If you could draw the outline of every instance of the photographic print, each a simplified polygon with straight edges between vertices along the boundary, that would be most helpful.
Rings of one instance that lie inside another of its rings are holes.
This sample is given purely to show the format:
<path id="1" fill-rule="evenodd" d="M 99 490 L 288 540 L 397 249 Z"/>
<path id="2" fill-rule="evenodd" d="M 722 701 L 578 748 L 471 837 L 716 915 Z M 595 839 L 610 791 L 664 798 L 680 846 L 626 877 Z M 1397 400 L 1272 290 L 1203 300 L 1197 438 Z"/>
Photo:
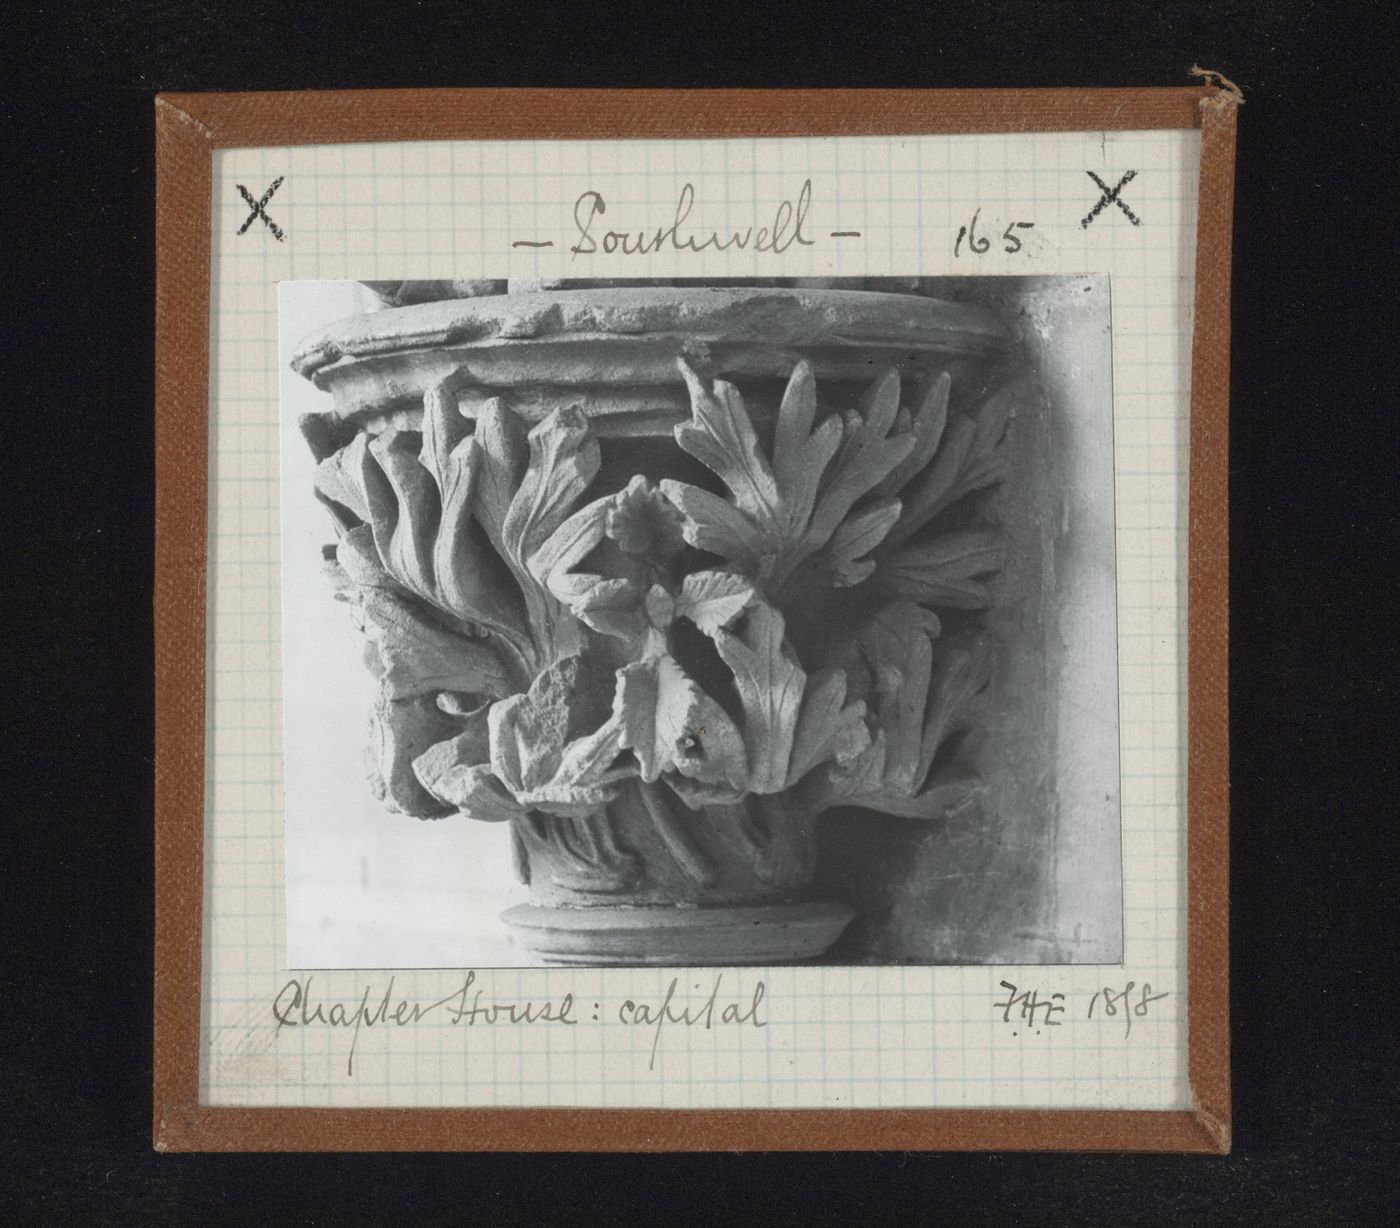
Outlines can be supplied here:
<path id="1" fill-rule="evenodd" d="M 287 937 L 292 968 L 1118 963 L 1123 945 L 1110 288 L 1108 276 L 671 280 L 281 282 L 280 294 Z"/>

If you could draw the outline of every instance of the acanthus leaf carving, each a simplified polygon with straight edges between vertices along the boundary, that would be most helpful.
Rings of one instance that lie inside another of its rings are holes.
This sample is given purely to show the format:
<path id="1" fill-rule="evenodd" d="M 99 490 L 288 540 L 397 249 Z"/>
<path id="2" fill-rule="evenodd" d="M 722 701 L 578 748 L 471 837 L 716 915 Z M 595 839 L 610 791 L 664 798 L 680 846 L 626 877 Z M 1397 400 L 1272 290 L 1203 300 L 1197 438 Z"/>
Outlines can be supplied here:
<path id="1" fill-rule="evenodd" d="M 579 651 L 583 642 L 576 622 L 549 591 L 546 580 L 554 561 L 544 547 L 569 517 L 570 509 L 597 473 L 600 451 L 582 414 L 576 409 L 555 409 L 521 440 L 523 423 L 496 398 L 479 407 L 476 434 L 482 445 L 482 479 L 476 506 L 485 530 L 514 577 L 524 599 L 528 623 L 537 645 L 536 668 Z"/>
<path id="2" fill-rule="evenodd" d="M 674 430 L 678 444 L 720 478 L 728 497 L 669 477 L 656 486 L 644 475 L 579 507 L 600 471 L 600 448 L 581 410 L 556 407 L 531 429 L 499 398 L 473 404 L 474 429 L 458 408 L 456 375 L 426 394 L 420 428 L 362 433 L 319 463 L 316 486 L 340 522 L 335 581 L 379 654 L 380 782 L 396 809 L 510 823 L 523 876 L 533 853 L 552 857 L 557 881 L 579 891 L 617 891 L 641 872 L 609 814 L 622 789 L 634 789 L 662 842 L 691 881 L 709 884 L 717 873 L 686 827 L 704 807 L 744 806 L 760 879 L 784 882 L 810 860 L 809 816 L 838 805 L 915 818 L 939 817 L 978 794 L 976 779 L 934 767 L 941 751 L 969 722 L 986 683 L 985 655 L 942 645 L 936 609 L 980 610 L 993 599 L 989 579 L 1002 565 L 1000 533 L 960 515 L 951 531 L 941 514 L 1002 476 L 999 447 L 1016 395 L 1004 390 L 970 413 L 951 413 L 948 374 L 927 381 L 912 410 L 902 409 L 900 376 L 886 370 L 868 385 L 857 409 L 821 414 L 812 366 L 799 361 L 786 384 L 766 451 L 737 386 L 680 364 L 693 416 Z M 851 642 L 810 671 L 787 635 L 784 615 L 823 591 L 867 586 L 869 600 L 888 602 Z M 712 669 L 677 647 L 679 624 L 715 658 Z M 612 677 L 611 707 L 598 703 Z"/>
<path id="3" fill-rule="evenodd" d="M 848 650 L 844 663 L 848 676 L 861 676 L 871 697 L 872 736 L 866 748 L 810 778 L 802 793 L 805 804 L 818 811 L 837 806 L 871 809 L 900 817 L 926 819 L 940 818 L 977 797 L 981 790 L 980 780 L 956 767 L 935 772 L 935 761 L 951 737 L 972 722 L 989 680 L 987 654 L 978 646 L 972 651 L 947 646 L 934 653 L 941 626 L 935 614 L 910 602 L 896 602 L 880 610 Z"/>
<path id="4" fill-rule="evenodd" d="M 507 822 L 524 816 L 527 812 L 494 775 L 490 765 L 489 704 L 467 714 L 464 730 L 451 739 L 435 744 L 413 761 L 413 769 L 421 784 L 438 799 L 470 818 L 490 822 Z"/>
<path id="5" fill-rule="evenodd" d="M 754 793 L 772 793 L 784 788 L 806 677 L 792 649 L 785 642 L 783 617 L 770 606 L 759 604 L 750 612 L 741 630 L 735 633 L 718 632 L 715 643 L 721 657 L 733 672 L 744 711 L 744 736 L 749 758 L 748 787 Z"/>
<path id="6" fill-rule="evenodd" d="M 880 583 L 882 591 L 894 596 L 910 598 L 928 607 L 959 609 L 977 609 L 991 605 L 992 593 L 986 579 L 1001 569 L 1003 558 L 1001 535 L 991 529 L 961 531 L 934 537 L 928 542 L 907 546 L 888 555 L 880 565 Z"/>
<path id="7" fill-rule="evenodd" d="M 636 774 L 635 766 L 613 767 L 620 751 L 623 732 L 621 719 L 611 712 L 597 728 L 587 729 L 589 711 L 595 707 L 587 686 L 581 681 L 585 667 L 581 658 L 573 655 L 545 668 L 526 692 L 494 703 L 487 712 L 491 771 L 523 808 L 579 819 L 594 814 L 615 796 L 617 785 Z"/>
<path id="8" fill-rule="evenodd" d="M 827 576 L 837 585 L 857 583 L 870 572 L 861 562 L 897 520 L 897 503 L 886 500 L 875 508 L 863 507 L 857 523 L 847 527 L 846 518 L 912 451 L 916 437 L 908 428 L 897 431 L 900 381 L 892 370 L 872 383 L 859 409 L 842 416 L 831 414 L 818 423 L 815 379 L 810 363 L 797 363 L 779 405 L 771 463 L 764 454 L 740 392 L 724 379 L 707 382 L 683 359 L 679 366 L 690 390 L 693 418 L 675 429 L 678 444 L 718 475 L 730 492 L 731 502 L 684 482 L 665 480 L 661 488 L 685 516 L 685 539 L 698 548 L 716 553 L 751 577 L 778 606 L 787 605 L 813 586 L 812 576 Z"/>
<path id="9" fill-rule="evenodd" d="M 510 693 L 514 683 L 507 663 L 490 640 L 471 633 L 465 625 L 444 620 L 397 583 L 380 562 L 369 538 L 367 526 L 343 532 L 333 561 L 328 566 L 336 596 L 351 608 L 355 623 L 375 651 L 374 671 L 392 700 L 445 692 L 500 697 Z"/>
<path id="10" fill-rule="evenodd" d="M 367 773 L 373 793 L 389 810 L 422 819 L 440 819 L 452 813 L 454 808 L 423 786 L 413 767 L 417 759 L 436 744 L 452 736 L 459 723 L 440 709 L 431 696 L 419 695 L 395 700 L 381 684 L 369 715 L 370 736 L 366 749 Z"/>
<path id="11" fill-rule="evenodd" d="M 531 881 L 531 855 L 548 858 L 550 880 L 555 884 L 580 893 L 606 895 L 624 891 L 636 881 L 640 871 L 637 856 L 619 841 L 607 816 L 599 815 L 575 820 L 541 813 L 531 813 L 511 825 L 518 853 L 517 866 L 524 871 L 524 881 Z"/>
<path id="12" fill-rule="evenodd" d="M 898 493 L 904 506 L 898 522 L 881 546 L 881 553 L 893 551 L 931 525 L 939 516 L 968 495 L 997 483 L 1005 474 L 1005 457 L 1000 446 L 1017 402 L 1028 394 L 1024 380 L 1014 379 L 1004 383 L 971 412 L 948 417 L 945 395 L 942 412 L 931 415 L 922 428 L 930 438 L 936 431 L 938 441 L 931 460 L 920 470 L 895 476 L 903 479 L 900 485 L 889 488 Z"/>
<path id="13" fill-rule="evenodd" d="M 704 786 L 716 786 L 726 792 L 741 793 L 748 781 L 745 742 L 722 708 L 693 682 L 672 657 L 663 653 L 623 667 L 617 674 L 616 705 L 623 729 L 622 745 L 636 753 L 643 782 L 654 783 L 665 773 L 673 773 Z"/>

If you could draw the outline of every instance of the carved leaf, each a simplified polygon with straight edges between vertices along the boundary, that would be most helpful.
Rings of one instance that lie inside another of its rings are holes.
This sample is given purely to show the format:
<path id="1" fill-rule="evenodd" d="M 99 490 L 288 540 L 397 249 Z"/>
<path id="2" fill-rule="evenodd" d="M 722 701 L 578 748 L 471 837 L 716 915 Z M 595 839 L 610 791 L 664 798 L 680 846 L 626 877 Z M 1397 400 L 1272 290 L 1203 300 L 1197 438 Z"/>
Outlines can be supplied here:
<path id="1" fill-rule="evenodd" d="M 721 707 L 698 687 L 669 655 L 654 656 L 619 671 L 618 701 L 629 723 L 626 744 L 637 748 L 644 780 L 651 782 L 673 765 L 687 780 L 669 779 L 674 790 L 690 807 L 737 800 L 746 793 L 774 794 L 793 784 L 818 764 L 831 759 L 849 763 L 869 741 L 862 702 L 846 703 L 846 677 L 840 669 L 826 669 L 808 677 L 785 638 L 784 618 L 777 610 L 758 600 L 742 578 L 714 572 L 693 575 L 694 584 L 673 604 L 676 615 L 690 608 L 693 621 L 714 640 L 720 659 L 730 668 L 743 710 L 742 735 Z M 676 758 L 676 748 L 690 746 L 701 752 L 697 759 Z M 725 628 L 747 610 L 747 617 L 736 632 Z"/>
<path id="2" fill-rule="evenodd" d="M 843 803 L 858 804 L 856 798 L 882 798 L 886 795 L 885 772 L 888 756 L 888 742 L 884 730 L 877 730 L 869 742 L 865 751 L 850 762 L 828 773 L 825 783 L 827 787 L 823 799 L 826 805 Z"/>
<path id="3" fill-rule="evenodd" d="M 760 582 L 773 599 L 785 602 L 796 598 L 818 573 L 838 584 L 858 582 L 872 570 L 861 561 L 891 528 L 898 514 L 898 502 L 885 501 L 861 512 L 850 527 L 843 524 L 858 502 L 878 486 L 915 446 L 915 435 L 908 428 L 895 433 L 899 409 L 899 378 L 892 370 L 874 382 L 858 411 L 816 423 L 816 387 L 811 367 L 804 360 L 793 370 L 779 408 L 771 466 L 762 452 L 741 395 L 732 385 L 720 379 L 709 385 L 683 360 L 679 365 L 690 390 L 693 420 L 676 428 L 678 443 L 718 475 L 731 492 L 732 503 L 682 482 L 663 482 L 663 490 L 685 516 L 685 539 L 698 548 L 717 553 Z M 795 586 L 789 582 L 805 566 L 803 581 Z M 807 563 L 820 553 L 825 561 L 815 567 Z"/>
<path id="4" fill-rule="evenodd" d="M 718 496 L 688 484 L 668 479 L 662 481 L 661 487 L 667 497 L 685 516 L 684 538 L 693 546 L 718 555 L 740 566 L 746 573 L 756 576 L 766 568 L 770 571 L 774 554 L 771 540 L 736 508 Z"/>
<path id="5" fill-rule="evenodd" d="M 578 726 L 585 721 L 594 692 L 585 679 L 582 658 L 575 656 L 558 661 L 541 672 L 528 691 L 493 704 L 488 714 L 491 771 L 522 806 L 568 817 L 587 817 L 613 798 L 618 784 L 636 774 L 633 766 L 613 767 L 622 744 L 623 724 L 615 713 L 593 732 L 580 734 Z"/>
<path id="6" fill-rule="evenodd" d="M 891 369 L 874 382 L 864 395 L 859 412 L 852 411 L 845 416 L 845 432 L 840 449 L 814 512 L 806 544 L 814 550 L 829 539 L 857 501 L 878 486 L 894 468 L 909 455 L 915 444 L 915 436 L 908 431 L 891 435 L 899 412 L 900 381 L 897 373 Z"/>
<path id="7" fill-rule="evenodd" d="M 350 510 L 360 521 L 368 523 L 370 516 L 368 500 L 364 487 L 363 471 L 365 455 L 368 445 L 368 436 L 359 433 L 351 442 L 318 464 L 315 477 L 315 487 L 317 494 Z"/>
<path id="8" fill-rule="evenodd" d="M 701 571 L 686 577 L 673 606 L 673 617 L 686 617 L 702 631 L 713 637 L 737 617 L 754 599 L 754 590 L 750 582 L 735 574 L 715 571 Z"/>
<path id="9" fill-rule="evenodd" d="M 451 808 L 423 787 L 413 769 L 415 759 L 436 743 L 450 737 L 460 726 L 460 721 L 442 712 L 429 696 L 421 695 L 398 699 L 392 698 L 386 686 L 381 686 L 370 716 L 370 740 L 367 752 L 369 775 L 373 792 L 390 810 L 420 818 L 438 818 L 450 813 Z"/>
<path id="10" fill-rule="evenodd" d="M 598 500 L 584 507 L 564 521 L 531 556 L 529 563 L 530 572 L 538 583 L 553 590 L 554 577 L 564 575 L 575 566 L 599 544 L 604 534 L 608 509 L 608 500 Z"/>
<path id="11" fill-rule="evenodd" d="M 603 634 L 626 640 L 637 639 L 645 635 L 648 625 L 643 596 L 637 585 L 630 579 L 611 580 L 597 575 L 571 574 L 551 577 L 551 592 L 578 618 L 593 629 Z"/>
<path id="12" fill-rule="evenodd" d="M 539 799 L 534 803 L 550 810 L 549 802 L 567 806 L 582 800 L 593 805 L 582 814 L 591 813 L 591 809 L 611 799 L 615 792 L 611 786 L 636 775 L 630 766 L 612 768 L 621 751 L 622 723 L 614 717 L 597 730 L 572 741 L 567 745 L 551 778 L 536 785 L 522 800 Z M 554 813 L 571 813 L 556 808 Z"/>
<path id="13" fill-rule="evenodd" d="M 430 598 L 435 592 L 432 556 L 440 510 L 436 487 L 427 471 L 417 462 L 418 438 L 405 432 L 391 431 L 372 440 L 369 450 L 373 461 L 365 465 L 364 476 L 372 526 L 379 553 L 387 568 L 415 592 Z"/>
<path id="14" fill-rule="evenodd" d="M 556 409 L 529 433 L 529 462 L 502 526 L 502 536 L 506 549 L 526 568 L 534 555 L 565 521 L 572 507 L 599 471 L 600 449 L 581 411 L 576 408 Z"/>
<path id="15" fill-rule="evenodd" d="M 926 778 L 937 754 L 949 736 L 967 723 L 989 682 L 989 659 L 987 653 L 953 650 L 945 652 L 934 668 L 924 720 L 920 772 Z"/>
<path id="16" fill-rule="evenodd" d="M 414 761 L 413 768 L 422 784 L 439 799 L 460 809 L 466 816 L 491 822 L 524 817 L 535 809 L 572 818 L 589 816 L 612 799 L 617 784 L 635 774 L 630 770 L 611 770 L 619 751 L 620 726 L 613 720 L 592 733 L 565 741 L 578 719 L 573 700 L 579 693 L 578 659 L 574 657 L 544 673 L 531 692 L 469 713 L 463 733 L 433 746 Z"/>
<path id="17" fill-rule="evenodd" d="M 739 633 L 720 632 L 714 639 L 720 656 L 733 672 L 744 711 L 744 739 L 749 761 L 748 788 L 756 793 L 772 793 L 784 788 L 806 677 L 784 636 L 784 619 L 774 608 L 761 604 L 752 609 Z"/>
<path id="18" fill-rule="evenodd" d="M 383 565 L 374 542 L 372 529 L 366 523 L 350 529 L 341 529 L 335 551 L 335 560 L 347 580 L 353 585 L 362 585 L 379 588 L 399 588 L 398 584 Z"/>
<path id="19" fill-rule="evenodd" d="M 642 475 L 635 475 L 625 488 L 606 502 L 606 534 L 624 554 L 654 568 L 662 568 L 671 563 L 684 547 L 683 519 L 678 509 Z"/>
<path id="20" fill-rule="evenodd" d="M 874 691 L 874 736 L 862 753 L 837 764 L 820 779 L 813 778 L 804 794 L 805 803 L 818 810 L 834 805 L 858 806 L 909 818 L 939 818 L 980 793 L 980 782 L 966 777 L 930 779 L 929 774 L 941 746 L 969 715 L 970 707 L 986 684 L 985 658 L 959 650 L 946 650 L 935 663 L 933 641 L 940 631 L 937 618 L 929 611 L 906 601 L 888 606 L 868 625 L 859 640 L 858 651 Z"/>
<path id="21" fill-rule="evenodd" d="M 900 489 L 904 507 L 900 520 L 885 542 L 886 551 L 895 549 L 963 497 L 1000 480 L 1005 472 L 1005 462 L 1000 445 L 1016 403 L 1026 395 L 1025 382 L 1016 380 L 997 389 L 971 414 L 958 415 L 947 427 L 932 462 Z"/>
<path id="22" fill-rule="evenodd" d="M 443 383 L 425 395 L 423 437 L 418 463 L 428 472 L 437 488 L 441 510 L 433 547 L 432 564 L 436 600 L 449 611 L 466 620 L 497 630 L 518 647 L 528 643 L 528 630 L 521 625 L 523 615 L 517 602 L 510 600 L 504 585 L 500 584 L 489 541 L 476 520 L 473 506 L 481 455 L 478 443 L 466 430 L 466 424 Z"/>
<path id="23" fill-rule="evenodd" d="M 885 792 L 902 796 L 917 787 L 921 757 L 922 729 L 933 662 L 933 641 L 941 632 L 939 620 L 930 611 L 907 603 L 896 603 L 887 607 L 868 625 L 860 646 L 875 684 L 877 726 L 886 739 Z"/>
<path id="24" fill-rule="evenodd" d="M 948 534 L 923 545 L 908 547 L 893 553 L 880 562 L 880 589 L 892 595 L 910 598 L 928 606 L 975 610 L 992 604 L 991 589 L 980 579 L 997 571 L 1002 567 L 1003 553 L 1000 535 L 992 530 L 973 530 Z"/>
<path id="25" fill-rule="evenodd" d="M 793 371 L 781 402 L 776 426 L 773 451 L 776 474 L 781 492 L 788 539 L 798 539 L 816 525 L 812 523 L 822 476 L 842 441 L 843 427 L 840 418 L 830 417 L 813 430 L 817 405 L 815 378 L 809 363 L 803 360 Z"/>
<path id="26" fill-rule="evenodd" d="M 575 408 L 557 409 L 528 433 L 528 456 L 517 488 L 510 485 L 521 464 L 520 423 L 514 414 L 494 400 L 486 404 L 478 421 L 478 437 L 482 451 L 476 515 L 514 574 L 524 599 L 529 625 L 541 650 L 537 660 L 547 662 L 576 653 L 582 645 L 578 626 L 546 587 L 549 576 L 586 552 L 602 530 L 599 509 L 586 509 L 571 520 L 568 512 L 592 480 L 600 464 L 600 451 L 582 413 Z"/>
<path id="27" fill-rule="evenodd" d="M 434 624 L 407 599 L 390 589 L 362 586 L 349 600 L 363 634 L 376 646 L 382 667 L 382 681 L 393 699 L 450 691 L 496 697 L 510 694 L 513 688 L 509 670 L 488 640 L 455 634 Z"/>
<path id="28" fill-rule="evenodd" d="M 762 452 L 741 396 L 733 384 L 718 379 L 709 387 L 686 361 L 680 360 L 680 370 L 689 388 L 692 405 L 693 421 L 676 426 L 675 436 L 679 445 L 722 479 L 732 493 L 736 506 L 760 526 L 774 525 L 780 519 L 782 496 L 774 474 Z"/>
<path id="29" fill-rule="evenodd" d="M 927 384 L 919 397 L 919 403 L 914 413 L 908 416 L 907 428 L 901 421 L 900 428 L 912 431 L 915 441 L 909 453 L 883 480 L 876 489 L 883 495 L 897 495 L 914 476 L 922 472 L 932 459 L 940 444 L 946 427 L 951 380 L 946 371 Z M 901 418 L 905 416 L 905 411 L 901 410 Z"/>
<path id="30" fill-rule="evenodd" d="M 438 388 L 425 397 L 424 433 L 391 431 L 371 441 L 363 434 L 320 466 L 318 482 L 321 493 L 364 516 L 380 568 L 404 588 L 469 626 L 485 627 L 501 636 L 515 657 L 531 643 L 519 604 L 496 579 L 488 545 L 470 510 L 477 462 L 476 446 L 455 408 Z M 365 538 L 358 527 L 342 535 L 341 553 L 347 555 L 347 570 L 361 582 L 384 586 L 384 578 L 374 575 Z"/>
<path id="31" fill-rule="evenodd" d="M 844 521 L 831 537 L 826 556 L 834 583 L 841 587 L 853 586 L 865 580 L 875 569 L 875 562 L 867 556 L 885 537 L 900 517 L 901 505 L 897 499 L 880 499 Z"/>
<path id="32" fill-rule="evenodd" d="M 455 807 L 466 817 L 484 822 L 504 822 L 526 816 L 530 811 L 514 799 L 485 764 L 471 765 L 454 763 L 438 771 L 436 763 L 423 756 L 414 761 L 415 773 L 434 796 Z"/>
<path id="33" fill-rule="evenodd" d="M 536 557 L 536 572 L 545 579 L 552 594 L 585 624 L 602 633 L 633 642 L 644 639 L 649 630 L 663 631 L 677 616 L 686 616 L 706 630 L 717 629 L 735 618 L 753 596 L 752 584 L 728 572 L 701 571 L 677 582 L 674 561 L 683 544 L 680 511 L 643 477 L 635 477 L 623 491 L 592 503 L 566 521 Z M 569 571 L 606 538 L 608 543 L 595 564 L 611 574 L 575 573 Z"/>
<path id="34" fill-rule="evenodd" d="M 514 557 L 505 542 L 505 523 L 525 469 L 529 452 L 524 423 L 498 398 L 491 398 L 478 407 L 474 439 L 481 452 L 474 506 L 479 520 L 497 552 L 510 563 Z"/>
<path id="35" fill-rule="evenodd" d="M 567 520 L 533 558 L 532 569 L 538 579 L 548 587 L 552 596 L 583 622 L 601 633 L 629 640 L 644 635 L 647 628 L 643 588 L 657 572 L 662 559 L 673 557 L 664 526 L 654 533 L 648 526 L 649 517 L 666 515 L 659 508 L 665 499 L 643 478 L 636 476 L 625 490 L 589 504 Z M 612 539 L 615 546 L 608 557 L 618 573 L 608 575 L 570 572 L 606 538 Z M 629 549 L 621 549 L 614 535 L 621 534 Z M 678 513 L 671 507 L 668 515 L 678 519 Z"/>
<path id="36" fill-rule="evenodd" d="M 471 438 L 466 422 L 458 409 L 456 398 L 456 380 L 451 376 L 425 392 L 422 425 L 422 443 L 419 460 L 438 487 L 444 507 L 459 495 L 458 486 L 461 479 L 470 475 L 454 461 L 453 452 L 464 442 Z"/>
<path id="37" fill-rule="evenodd" d="M 746 779 L 745 743 L 727 714 L 686 675 L 674 658 L 664 655 L 629 664 L 618 671 L 615 707 L 622 724 L 621 747 L 635 751 L 643 782 L 655 782 L 662 774 L 673 770 L 689 780 L 742 790 Z"/>
<path id="38" fill-rule="evenodd" d="M 511 816 L 511 810 L 516 804 L 490 774 L 489 755 L 488 704 L 461 714 L 466 726 L 454 737 L 434 744 L 412 761 L 412 768 L 420 784 L 437 799 L 460 810 L 469 817 L 489 821 L 500 821 Z"/>
<path id="39" fill-rule="evenodd" d="M 847 678 L 840 669 L 824 669 L 810 675 L 807 680 L 785 780 L 786 788 L 794 785 L 820 763 L 834 759 L 838 765 L 850 765 L 864 752 L 871 740 L 864 718 L 867 707 L 861 700 L 846 704 Z"/>

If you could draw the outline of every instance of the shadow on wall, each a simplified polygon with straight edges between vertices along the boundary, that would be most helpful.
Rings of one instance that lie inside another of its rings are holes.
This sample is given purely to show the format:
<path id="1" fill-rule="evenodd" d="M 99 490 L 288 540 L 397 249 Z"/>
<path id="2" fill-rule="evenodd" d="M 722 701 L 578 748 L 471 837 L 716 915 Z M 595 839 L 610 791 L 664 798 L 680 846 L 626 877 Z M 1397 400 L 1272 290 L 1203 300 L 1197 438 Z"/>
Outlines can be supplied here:
<path id="1" fill-rule="evenodd" d="M 1116 614 L 1110 304 L 1107 278 L 940 279 L 937 294 L 993 307 L 1017 324 L 1021 342 L 1015 365 L 989 376 L 990 385 L 1016 380 L 1014 417 L 1005 442 L 1010 467 L 1003 483 L 969 514 L 992 517 L 1005 529 L 1007 552 L 997 600 L 981 631 L 992 643 L 995 663 L 985 730 L 967 752 L 987 786 L 983 797 L 942 820 L 916 824 L 864 811 L 831 813 L 820 829 L 819 881 L 857 907 L 858 916 L 827 957 L 838 962 L 916 964 L 1118 962 L 1122 948 L 1121 853 L 1117 717 Z M 945 636 L 965 633 L 952 618 L 945 620 Z"/>

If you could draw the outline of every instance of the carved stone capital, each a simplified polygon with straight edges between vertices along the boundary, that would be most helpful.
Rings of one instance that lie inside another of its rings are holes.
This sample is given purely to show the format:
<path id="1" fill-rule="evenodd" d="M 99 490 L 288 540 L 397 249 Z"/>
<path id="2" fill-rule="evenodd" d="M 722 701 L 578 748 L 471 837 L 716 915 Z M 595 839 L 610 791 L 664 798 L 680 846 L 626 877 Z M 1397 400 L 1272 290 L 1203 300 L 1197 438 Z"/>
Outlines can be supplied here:
<path id="1" fill-rule="evenodd" d="M 820 955 L 853 915 L 845 903 L 811 897 L 818 821 L 861 822 L 871 811 L 926 822 L 977 805 L 981 783 L 961 748 L 975 730 L 994 655 L 978 618 L 995 599 L 1002 536 L 979 497 L 1002 479 L 1001 445 L 1019 389 L 997 379 L 1009 339 L 995 314 L 923 295 L 806 287 L 596 287 L 504 293 L 498 283 L 457 283 L 449 298 L 387 282 L 377 293 L 398 305 L 347 320 L 308 340 L 292 364 L 332 397 L 327 412 L 302 423 L 319 464 L 316 489 L 338 530 L 325 569 L 369 641 L 381 691 L 373 718 L 372 783 L 388 808 L 411 816 L 500 822 L 533 903 L 507 915 L 522 943 L 543 959 L 565 963 L 780 962 Z"/>

